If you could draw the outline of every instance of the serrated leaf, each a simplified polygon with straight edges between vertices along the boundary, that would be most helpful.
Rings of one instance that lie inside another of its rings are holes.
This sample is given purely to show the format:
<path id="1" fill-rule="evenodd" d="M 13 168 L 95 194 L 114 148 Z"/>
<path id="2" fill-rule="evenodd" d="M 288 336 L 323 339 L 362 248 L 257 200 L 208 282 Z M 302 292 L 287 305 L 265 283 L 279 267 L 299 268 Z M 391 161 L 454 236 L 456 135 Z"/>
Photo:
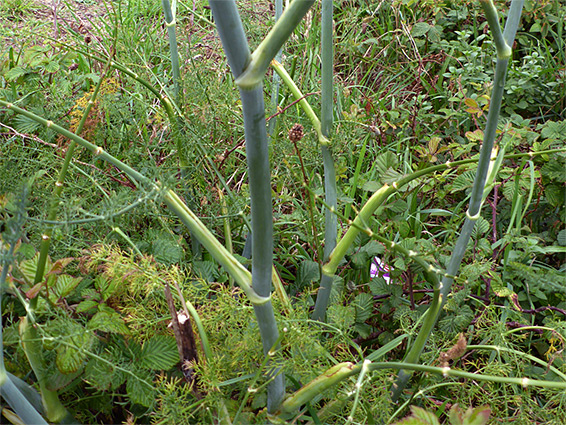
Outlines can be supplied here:
<path id="1" fill-rule="evenodd" d="M 484 136 L 483 131 L 478 129 L 479 130 L 471 131 L 467 131 L 465 134 L 466 138 L 472 142 L 482 141 Z M 468 110 L 466 111 L 470 112 L 474 111 Z"/>
<path id="2" fill-rule="evenodd" d="M 193 272 L 201 278 L 208 282 L 213 282 L 217 273 L 217 267 L 215 263 L 210 261 L 193 261 Z"/>
<path id="3" fill-rule="evenodd" d="M 67 343 L 58 345 L 56 351 L 56 363 L 57 367 L 61 373 L 65 374 L 77 372 L 83 365 L 86 359 L 88 350 L 92 344 L 93 339 L 92 334 L 88 332 L 81 326 L 77 324 L 67 327 L 67 331 L 74 333 L 68 337 Z"/>
<path id="4" fill-rule="evenodd" d="M 70 257 L 66 258 L 62 258 L 55 261 L 52 265 L 49 270 L 49 273 L 58 273 L 62 272 L 64 268 L 74 260 L 74 258 Z"/>
<path id="5" fill-rule="evenodd" d="M 472 231 L 472 237 L 473 239 L 477 239 L 479 238 L 483 235 L 490 230 L 490 223 L 484 218 L 480 216 L 476 222 Z"/>
<path id="6" fill-rule="evenodd" d="M 372 316 L 373 308 L 373 295 L 366 293 L 359 293 L 355 298 L 354 302 L 356 319 L 355 319 L 357 323 L 363 323 Z"/>
<path id="7" fill-rule="evenodd" d="M 329 307 L 327 311 L 327 315 L 328 321 L 338 327 L 341 331 L 347 332 L 355 322 L 355 309 L 352 305 L 345 306 L 338 304 L 334 304 Z"/>
<path id="8" fill-rule="evenodd" d="M 168 234 L 163 232 L 158 237 L 152 244 L 152 251 L 154 256 L 156 260 L 162 263 L 169 264 L 179 263 L 183 259 L 184 255 L 183 249 L 178 242 L 172 236 Z"/>
<path id="9" fill-rule="evenodd" d="M 558 122 L 550 121 L 546 122 L 542 128 L 541 134 L 543 138 L 553 139 L 560 140 L 566 140 L 566 120 Z"/>
<path id="10" fill-rule="evenodd" d="M 560 246 L 566 246 L 566 229 L 564 229 L 560 231 L 557 236 L 557 241 Z"/>
<path id="11" fill-rule="evenodd" d="M 77 305 L 76 310 L 77 313 L 81 313 L 86 312 L 96 307 L 100 304 L 96 301 L 92 300 L 88 299 L 90 300 L 85 300 L 81 302 Z"/>
<path id="12" fill-rule="evenodd" d="M 64 274 L 57 277 L 55 285 L 55 294 L 60 298 L 68 296 L 77 286 L 81 282 L 82 278 L 78 277 L 74 277 L 69 275 Z"/>
<path id="13" fill-rule="evenodd" d="M 411 411 L 412 415 L 396 423 L 396 425 L 441 425 L 436 415 L 421 408 L 416 406 L 411 406 Z"/>
<path id="14" fill-rule="evenodd" d="M 115 389 L 124 383 L 126 377 L 124 373 L 113 366 L 111 362 L 106 362 L 97 358 L 90 358 L 85 369 L 85 379 L 92 385 L 99 390 L 104 391 L 111 389 Z"/>
<path id="15" fill-rule="evenodd" d="M 543 165 L 541 169 L 541 174 L 546 177 L 557 182 L 562 183 L 566 182 L 566 169 L 565 164 L 553 159 Z"/>
<path id="16" fill-rule="evenodd" d="M 144 373 L 140 371 L 134 376 L 128 376 L 126 386 L 126 390 L 131 403 L 135 404 L 139 404 L 146 407 L 149 407 L 153 405 L 155 398 L 155 390 L 152 384 L 152 375 L 148 373 Z"/>
<path id="17" fill-rule="evenodd" d="M 141 352 L 140 361 L 140 367 L 156 370 L 170 370 L 175 364 L 179 362 L 179 355 L 176 342 L 173 337 L 164 335 L 157 335 L 144 342 Z"/>
<path id="18" fill-rule="evenodd" d="M 297 274 L 296 285 L 298 288 L 302 288 L 308 285 L 312 282 L 320 280 L 320 269 L 318 263 L 308 260 L 304 260 L 299 265 L 299 269 Z"/>
<path id="19" fill-rule="evenodd" d="M 456 177 L 452 183 L 450 191 L 451 193 L 462 190 L 467 189 L 472 187 L 476 172 L 473 170 L 468 170 L 461 174 Z"/>
<path id="20" fill-rule="evenodd" d="M 97 290 L 101 293 L 103 300 L 106 300 L 113 295 L 116 291 L 120 284 L 120 280 L 118 279 L 113 280 L 108 278 L 103 275 L 97 275 L 94 281 L 94 285 Z"/>
<path id="21" fill-rule="evenodd" d="M 95 314 L 87 324 L 88 329 L 95 330 L 99 330 L 105 332 L 121 334 L 126 335 L 130 333 L 129 330 L 120 315 L 114 311 L 111 312 L 107 311 L 100 311 Z"/>
<path id="22" fill-rule="evenodd" d="M 377 170 L 380 175 L 384 174 L 389 168 L 394 169 L 398 166 L 398 157 L 393 153 L 388 151 L 380 155 L 379 154 L 375 160 L 375 166 Z"/>
<path id="23" fill-rule="evenodd" d="M 383 277 L 376 277 L 369 282 L 369 287 L 373 295 L 386 295 L 391 293 L 391 291 L 390 287 L 387 283 Z"/>
<path id="24" fill-rule="evenodd" d="M 547 201 L 554 207 L 561 207 L 564 205 L 566 198 L 564 188 L 558 185 L 550 184 L 545 187 L 544 192 Z"/>
<path id="25" fill-rule="evenodd" d="M 16 80 L 20 77 L 24 75 L 26 75 L 27 71 L 23 68 L 22 67 L 16 66 L 7 71 L 4 75 L 5 79 L 9 82 L 12 82 Z"/>
<path id="26" fill-rule="evenodd" d="M 44 67 L 45 71 L 49 73 L 53 73 L 59 70 L 60 69 L 60 65 L 57 61 L 51 60 L 50 61 L 46 63 Z"/>

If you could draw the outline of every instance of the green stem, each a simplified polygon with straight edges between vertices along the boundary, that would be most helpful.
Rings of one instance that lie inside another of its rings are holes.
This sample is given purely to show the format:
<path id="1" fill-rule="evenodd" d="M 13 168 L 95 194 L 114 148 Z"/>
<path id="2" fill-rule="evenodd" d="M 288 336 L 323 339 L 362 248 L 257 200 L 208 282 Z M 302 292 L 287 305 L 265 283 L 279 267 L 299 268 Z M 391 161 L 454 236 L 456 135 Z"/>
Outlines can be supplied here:
<path id="1" fill-rule="evenodd" d="M 270 62 L 274 59 L 278 52 L 311 7 L 315 0 L 294 0 L 285 10 L 274 26 L 250 57 L 249 63 L 246 63 L 246 68 L 241 70 L 241 72 L 234 73 L 236 80 L 236 84 L 241 88 L 247 90 L 251 89 L 258 85 L 262 80 L 269 66 Z"/>
<path id="2" fill-rule="evenodd" d="M 321 115 L 321 130 L 324 137 L 329 140 L 333 124 L 333 75 L 334 71 L 333 50 L 333 0 L 322 0 L 322 31 L 321 38 L 322 72 Z M 325 196 L 326 203 L 329 207 L 325 208 L 325 232 L 324 261 L 327 262 L 336 245 L 338 225 L 336 215 L 332 212 L 337 210 L 337 192 L 335 166 L 331 150 L 329 145 L 321 144 L 324 172 Z M 322 274 L 312 318 L 319 321 L 324 321 L 332 289 L 333 277 Z"/>
<path id="3" fill-rule="evenodd" d="M 264 70 L 259 80 L 245 89 L 240 86 L 240 95 L 243 109 L 251 209 L 252 235 L 252 289 L 261 297 L 269 299 L 271 291 L 273 260 L 273 221 L 271 193 L 271 179 L 262 82 Z M 249 64 L 251 57 L 243 27 L 234 1 L 210 0 L 209 3 L 213 12 L 220 37 L 234 77 L 237 81 Z M 261 336 L 264 354 L 267 355 L 280 337 L 271 302 L 253 305 Z M 277 368 L 269 372 L 271 380 L 268 386 L 267 410 L 270 414 L 279 406 L 283 399 L 285 391 L 284 377 Z M 281 42 L 269 60 L 277 53 L 282 44 Z M 276 25 L 284 19 L 283 16 Z"/>
<path id="4" fill-rule="evenodd" d="M 509 44 L 503 39 L 496 8 L 491 0 L 481 0 L 480 3 L 486 15 L 490 29 L 494 37 L 497 51 L 497 60 L 493 88 L 484 136 L 468 209 L 465 221 L 452 253 L 446 272 L 440 284 L 440 306 L 445 302 L 466 251 L 475 223 L 479 219 L 485 186 L 490 165 L 490 160 L 495 138 L 504 89 L 505 79 L 511 51 L 512 39 L 508 38 Z M 440 308 L 435 313 L 427 315 L 420 330 L 417 339 L 405 357 L 405 361 L 410 363 L 417 362 L 440 313 Z M 515 0 L 511 5 L 506 31 L 508 37 L 515 33 L 523 5 L 523 0 Z M 401 370 L 392 392 L 392 398 L 395 402 L 399 397 L 409 381 L 411 373 Z M 438 302 L 435 297 L 433 304 Z"/>

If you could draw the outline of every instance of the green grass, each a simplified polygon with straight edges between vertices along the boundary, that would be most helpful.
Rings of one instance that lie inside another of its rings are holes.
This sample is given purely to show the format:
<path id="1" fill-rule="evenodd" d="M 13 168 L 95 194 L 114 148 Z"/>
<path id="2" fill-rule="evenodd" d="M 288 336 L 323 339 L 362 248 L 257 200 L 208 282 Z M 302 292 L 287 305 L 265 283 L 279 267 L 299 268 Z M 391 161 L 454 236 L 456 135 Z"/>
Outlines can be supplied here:
<path id="1" fill-rule="evenodd" d="M 239 410 L 242 422 L 265 423 L 265 378 L 253 379 L 263 359 L 252 307 L 210 255 L 193 252 L 189 233 L 162 206 L 162 199 L 137 187 L 119 170 L 80 150 L 74 156 L 62 197 L 50 252 L 51 259 L 75 258 L 63 272 L 83 279 L 73 292 L 56 304 L 41 297 L 37 314 L 46 355 L 53 364 L 74 330 L 89 327 L 95 311 L 76 311 L 81 302 L 93 299 L 129 328 L 126 334 L 99 327 L 76 376 L 49 369 L 64 404 L 81 423 L 121 423 L 131 413 L 138 423 L 210 423 L 224 405 L 232 419 Z M 342 2 L 335 7 L 336 54 L 333 152 L 336 160 L 339 211 L 352 219 L 377 188 L 398 176 L 446 162 L 471 158 L 479 152 L 474 132 L 484 128 L 487 113 L 481 110 L 491 92 L 493 45 L 489 36 L 482 37 L 485 21 L 476 1 L 416 2 L 397 0 L 377 8 L 372 2 Z M 324 238 L 323 204 L 317 201 L 314 211 L 315 240 L 308 194 L 323 195 L 323 170 L 316 133 L 299 107 L 293 106 L 281 112 L 270 146 L 276 268 L 293 303 L 290 311 L 274 296 L 274 311 L 284 339 L 275 359 L 282 362 L 289 394 L 341 361 L 357 362 L 400 335 L 415 339 L 432 290 L 420 268 L 361 234 L 340 265 L 326 325 L 314 326 L 309 319 L 320 277 L 316 241 Z M 440 352 L 448 350 L 463 331 L 469 344 L 495 345 L 533 356 L 566 373 L 562 352 L 566 338 L 565 262 L 564 154 L 505 160 L 497 179 L 497 196 L 489 195 L 451 296 L 420 361 L 437 367 Z M 118 71 L 111 71 L 83 136 L 119 159 L 177 191 L 220 240 L 224 237 L 222 217 L 229 219 L 235 254 L 242 255 L 250 213 L 241 103 L 205 2 L 197 2 L 194 17 L 191 1 L 178 4 L 177 31 L 185 100 L 179 112 L 188 158 L 187 178 L 181 181 L 175 137 L 163 106 L 143 84 Z M 79 112 L 105 66 L 85 54 L 103 55 L 115 46 L 116 62 L 128 67 L 163 93 L 173 94 L 168 42 L 159 2 L 129 1 L 107 3 L 104 20 L 93 22 L 92 34 L 101 38 L 89 44 L 62 20 L 58 25 L 67 31 L 64 45 L 35 34 L 53 35 L 53 25 L 31 2 L 15 1 L 0 4 L 0 20 L 10 44 L 0 48 L 0 96 L 70 129 L 77 123 L 73 110 Z M 564 70 L 564 4 L 552 1 L 527 2 L 509 74 L 498 137 L 515 153 L 563 147 L 566 122 Z M 0 213 L 7 224 L 19 208 L 15 201 L 25 177 L 35 176 L 20 237 L 24 244 L 15 260 L 13 287 L 2 294 L 6 370 L 33 383 L 17 334 L 18 318 L 27 314 L 17 296 L 32 288 L 22 281 L 22 264 L 39 246 L 50 195 L 68 142 L 51 130 L 0 109 Z M 353 415 L 354 423 L 391 423 L 407 415 L 409 403 L 436 412 L 444 422 L 450 406 L 491 406 L 491 423 L 561 423 L 566 417 L 564 391 L 447 379 L 433 374 L 417 374 L 403 400 L 405 408 L 396 413 L 387 396 L 395 371 L 371 371 Z M 426 260 L 445 268 L 461 225 L 473 179 L 465 167 L 416 180 L 390 198 L 366 224 L 379 235 L 420 253 Z M 178 283 L 185 298 L 196 306 L 214 352 L 213 358 L 194 364 L 198 383 L 190 390 L 178 367 L 154 369 L 140 367 L 142 346 L 155 334 L 171 339 L 170 314 L 163 292 L 163 280 Z M 285 46 L 283 63 L 318 114 L 320 110 L 320 5 L 316 5 Z M 467 372 L 559 381 L 557 374 L 517 353 L 473 350 L 451 365 Z M 321 394 L 301 410 L 300 423 L 341 423 L 352 413 L 355 376 Z M 251 46 L 255 48 L 273 23 L 267 2 L 247 1 L 239 5 Z M 392 266 L 392 285 L 368 277 L 369 263 L 376 254 Z M 294 144 L 288 138 L 288 130 L 298 122 L 307 134 L 297 144 L 305 169 L 306 183 Z M 103 301 L 96 280 L 102 275 L 122 288 Z M 387 353 L 387 361 L 402 361 L 408 342 Z M 281 88 L 280 107 L 289 106 L 293 95 Z M 223 190 L 228 212 L 223 214 L 217 189 Z M 143 379 L 153 384 L 150 394 L 137 385 Z M 345 219 L 339 215 L 339 236 L 348 228 Z M 271 95 L 270 77 L 266 79 L 264 94 Z M 142 259 L 132 254 L 132 245 L 146 256 Z M 95 364 L 95 356 L 103 357 L 108 363 Z M 18 65 L 22 74 L 7 73 Z M 252 383 L 257 390 L 244 397 Z M 115 383 L 103 379 L 116 374 Z"/>

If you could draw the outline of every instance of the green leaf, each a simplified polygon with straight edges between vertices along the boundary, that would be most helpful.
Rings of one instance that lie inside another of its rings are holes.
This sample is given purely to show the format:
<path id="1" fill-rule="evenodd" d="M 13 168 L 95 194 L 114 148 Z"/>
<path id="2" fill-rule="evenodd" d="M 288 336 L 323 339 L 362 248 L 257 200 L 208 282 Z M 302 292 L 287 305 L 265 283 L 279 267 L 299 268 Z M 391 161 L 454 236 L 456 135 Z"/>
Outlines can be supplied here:
<path id="1" fill-rule="evenodd" d="M 544 138 L 560 140 L 566 140 L 566 120 L 564 120 L 559 122 L 549 121 L 545 123 L 542 127 L 541 135 Z"/>
<path id="2" fill-rule="evenodd" d="M 153 405 L 155 398 L 155 390 L 152 384 L 152 375 L 147 372 L 143 372 L 139 371 L 135 376 L 128 376 L 127 380 L 126 389 L 128 396 L 133 404 L 139 404 L 146 407 L 149 407 Z"/>
<path id="3" fill-rule="evenodd" d="M 18 66 L 12 68 L 4 74 L 5 79 L 9 82 L 12 82 L 16 80 L 20 77 L 24 75 L 26 75 L 27 71 L 23 68 Z"/>
<path id="4" fill-rule="evenodd" d="M 19 268 L 25 279 L 27 283 L 33 284 L 39 260 L 39 252 L 31 259 L 22 261 L 19 266 Z M 48 257 L 45 269 L 50 270 L 52 265 L 51 261 Z"/>
<path id="5" fill-rule="evenodd" d="M 101 293 L 103 300 L 106 300 L 114 294 L 118 288 L 120 284 L 120 279 L 111 280 L 107 278 L 103 275 L 98 275 L 94 281 L 94 285 L 97 290 Z"/>
<path id="6" fill-rule="evenodd" d="M 105 332 L 123 334 L 129 334 L 129 330 L 120 315 L 114 311 L 110 312 L 111 311 L 100 311 L 93 316 L 87 325 L 88 329 L 95 330 L 99 330 Z"/>
<path id="7" fill-rule="evenodd" d="M 97 307 L 99 304 L 98 302 L 94 300 L 89 299 L 83 301 L 79 303 L 76 309 L 76 312 L 79 313 L 85 312 L 92 309 Z"/>
<path id="8" fill-rule="evenodd" d="M 60 69 L 60 65 L 57 61 L 51 60 L 48 62 L 47 62 L 44 68 L 46 72 L 51 73 L 53 73 L 59 70 Z"/>
<path id="9" fill-rule="evenodd" d="M 566 182 L 566 170 L 565 166 L 564 161 L 560 162 L 554 159 L 552 159 L 543 165 L 541 169 L 541 174 L 546 177 L 557 182 L 562 183 Z"/>
<path id="10" fill-rule="evenodd" d="M 566 246 L 566 229 L 563 229 L 558 233 L 557 237 L 557 241 L 560 246 Z"/>
<path id="11" fill-rule="evenodd" d="M 481 217 L 479 217 L 475 224 L 475 225 L 472 231 L 472 237 L 473 239 L 477 239 L 481 237 L 483 235 L 490 230 L 490 224 L 485 218 Z"/>
<path id="12" fill-rule="evenodd" d="M 164 335 L 157 335 L 144 342 L 141 352 L 140 362 L 140 366 L 144 368 L 156 370 L 170 370 L 175 364 L 179 362 L 179 355 L 176 342 L 173 337 Z"/>
<path id="13" fill-rule="evenodd" d="M 413 25 L 413 26 L 411 30 L 411 35 L 414 37 L 419 37 L 423 36 L 430 30 L 432 26 L 426 22 L 418 22 Z"/>
<path id="14" fill-rule="evenodd" d="M 156 260 L 162 263 L 169 264 L 179 263 L 183 259 L 184 255 L 183 249 L 177 240 L 168 233 L 162 232 L 152 244 L 152 251 Z"/>
<path id="15" fill-rule="evenodd" d="M 201 278 L 208 282 L 213 282 L 217 274 L 217 266 L 214 262 L 208 261 L 193 261 L 193 272 Z"/>
<path id="16" fill-rule="evenodd" d="M 370 281 L 369 284 L 370 289 L 373 295 L 386 295 L 391 293 L 390 287 L 389 286 L 386 282 L 383 277 L 376 277 Z"/>
<path id="17" fill-rule="evenodd" d="M 320 269 L 318 263 L 308 260 L 306 260 L 300 263 L 298 271 L 296 280 L 296 284 L 297 288 L 302 288 L 306 286 L 310 285 L 311 282 L 320 280 Z"/>
<path id="18" fill-rule="evenodd" d="M 333 304 L 328 308 L 327 313 L 328 321 L 336 326 L 341 330 L 345 332 L 349 331 L 351 327 L 355 322 L 355 308 L 352 306 L 345 306 L 337 304 Z"/>
<path id="19" fill-rule="evenodd" d="M 124 383 L 126 376 L 122 371 L 118 370 L 110 363 L 97 358 L 90 358 L 85 369 L 85 380 L 97 389 L 101 391 L 106 391 L 110 389 L 115 389 Z"/>
<path id="20" fill-rule="evenodd" d="M 363 184 L 362 189 L 363 190 L 372 192 L 376 192 L 378 190 L 382 187 L 382 184 L 378 182 L 374 181 L 368 181 Z"/>
<path id="21" fill-rule="evenodd" d="M 69 336 L 65 344 L 59 344 L 57 348 L 56 364 L 60 372 L 66 374 L 77 372 L 83 365 L 87 356 L 87 352 L 92 344 L 93 340 L 92 334 L 78 324 L 74 323 L 73 325 L 68 324 L 67 329 L 68 332 L 73 334 Z"/>
<path id="22" fill-rule="evenodd" d="M 564 188 L 558 185 L 550 184 L 545 187 L 544 192 L 546 198 L 549 203 L 554 207 L 562 207 L 565 202 L 565 197 Z"/>
<path id="23" fill-rule="evenodd" d="M 484 425 L 488 423 L 490 414 L 491 412 L 489 406 L 481 406 L 473 409 L 469 407 L 464 414 L 461 409 L 456 403 L 449 412 L 449 419 L 451 425 Z"/>
<path id="24" fill-rule="evenodd" d="M 61 298 L 68 296 L 77 286 L 81 282 L 82 278 L 78 277 L 74 277 L 69 275 L 64 274 L 59 276 L 58 275 L 55 285 L 55 292 L 58 297 Z"/>
<path id="25" fill-rule="evenodd" d="M 373 295 L 366 293 L 361 293 L 356 296 L 354 303 L 356 316 L 356 323 L 363 323 L 372 316 L 373 308 Z"/>
<path id="26" fill-rule="evenodd" d="M 412 415 L 396 423 L 395 425 L 441 425 L 436 415 L 421 408 L 416 406 L 411 406 L 411 411 Z"/>

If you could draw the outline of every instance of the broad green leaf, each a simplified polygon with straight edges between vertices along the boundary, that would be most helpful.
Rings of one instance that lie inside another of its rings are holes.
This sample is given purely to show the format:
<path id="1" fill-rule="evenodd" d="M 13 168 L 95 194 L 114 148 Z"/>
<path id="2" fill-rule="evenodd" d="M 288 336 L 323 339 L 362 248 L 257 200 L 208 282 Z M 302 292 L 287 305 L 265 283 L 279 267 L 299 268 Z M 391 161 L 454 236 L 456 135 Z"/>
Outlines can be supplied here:
<path id="1" fill-rule="evenodd" d="M 167 264 L 179 263 L 183 259 L 184 255 L 183 249 L 177 240 L 166 232 L 162 232 L 152 244 L 152 251 L 154 256 L 157 261 Z"/>
<path id="2" fill-rule="evenodd" d="M 85 369 L 85 380 L 99 390 L 104 391 L 117 388 L 124 383 L 126 376 L 123 372 L 115 368 L 110 361 L 106 362 L 100 359 L 94 357 L 89 359 Z M 103 355 L 102 358 L 107 357 Z"/>
<path id="3" fill-rule="evenodd" d="M 93 316 L 87 325 L 88 329 L 95 330 L 99 330 L 105 332 L 124 334 L 124 335 L 129 334 L 129 330 L 123 320 L 117 312 L 112 312 L 106 311 L 100 311 Z"/>
<path id="4" fill-rule="evenodd" d="M 8 82 L 12 82 L 16 80 L 20 77 L 26 74 L 27 72 L 24 68 L 17 66 L 12 68 L 4 74 L 4 76 Z"/>
<path id="5" fill-rule="evenodd" d="M 380 182 L 372 181 L 368 181 L 363 184 L 362 189 L 363 190 L 372 192 L 376 192 L 378 190 L 382 187 L 382 184 Z"/>
<path id="6" fill-rule="evenodd" d="M 76 312 L 79 313 L 85 312 L 97 307 L 99 304 L 96 300 L 87 299 L 79 303 L 76 309 Z"/>
<path id="7" fill-rule="evenodd" d="M 414 37 L 421 37 L 427 33 L 431 28 L 432 26 L 426 22 L 418 22 L 413 25 L 413 26 L 411 30 L 411 35 Z"/>
<path id="8" fill-rule="evenodd" d="M 373 309 L 373 295 L 366 293 L 361 293 L 356 296 L 354 303 L 356 315 L 356 323 L 363 323 L 371 317 Z"/>
<path id="9" fill-rule="evenodd" d="M 59 70 L 60 69 L 60 65 L 57 61 L 53 60 L 50 60 L 50 61 L 46 63 L 44 67 L 45 71 L 49 73 L 53 73 Z"/>
<path id="10" fill-rule="evenodd" d="M 318 263 L 309 260 L 305 260 L 300 263 L 296 281 L 296 287 L 301 288 L 308 285 L 312 282 L 320 280 L 320 269 Z"/>
<path id="11" fill-rule="evenodd" d="M 176 342 L 173 337 L 164 335 L 157 335 L 144 342 L 141 351 L 140 366 L 144 368 L 156 370 L 170 370 L 175 364 L 179 362 L 179 355 Z"/>
<path id="12" fill-rule="evenodd" d="M 64 374 L 77 372 L 83 365 L 86 359 L 88 351 L 93 341 L 93 335 L 81 326 L 75 323 L 72 325 L 68 323 L 65 330 L 68 332 L 74 334 L 62 336 L 65 338 L 65 342 L 58 345 L 57 348 L 56 364 L 60 372 Z"/>
<path id="13" fill-rule="evenodd" d="M 208 282 L 214 281 L 217 274 L 217 266 L 214 262 L 208 261 L 193 261 L 193 272 L 201 278 Z"/>
<path id="14" fill-rule="evenodd" d="M 58 276 L 55 285 L 55 292 L 58 297 L 62 298 L 67 296 L 75 289 L 82 279 L 81 277 L 75 277 L 68 275 L 65 274 Z"/>
<path id="15" fill-rule="evenodd" d="M 152 383 L 152 374 L 146 372 L 138 371 L 135 376 L 129 375 L 127 379 L 126 390 L 131 403 L 135 404 L 139 404 L 146 407 L 152 406 L 155 400 L 155 390 Z"/>
<path id="16" fill-rule="evenodd" d="M 395 425 L 441 425 L 436 415 L 416 406 L 411 406 L 411 416 L 407 417 L 400 421 L 395 423 Z"/>
<path id="17" fill-rule="evenodd" d="M 338 327 L 341 331 L 347 332 L 355 322 L 355 309 L 352 305 L 346 306 L 341 305 L 337 304 L 333 304 L 328 308 L 327 313 L 328 321 Z"/>

